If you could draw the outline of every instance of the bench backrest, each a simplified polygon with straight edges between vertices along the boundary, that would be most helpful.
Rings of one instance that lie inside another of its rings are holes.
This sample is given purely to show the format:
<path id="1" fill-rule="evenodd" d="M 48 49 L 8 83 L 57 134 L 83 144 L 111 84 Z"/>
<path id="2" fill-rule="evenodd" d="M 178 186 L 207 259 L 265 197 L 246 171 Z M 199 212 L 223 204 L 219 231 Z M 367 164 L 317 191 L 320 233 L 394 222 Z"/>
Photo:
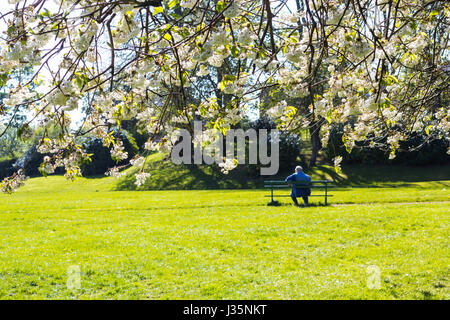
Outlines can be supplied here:
<path id="1" fill-rule="evenodd" d="M 313 180 L 309 182 L 303 181 L 297 181 L 287 182 L 283 180 L 266 180 L 268 181 L 264 181 L 264 186 L 267 187 L 272 187 L 290 186 L 309 187 L 313 187 L 318 184 L 324 184 L 324 188 L 326 186 L 331 187 L 330 183 L 333 183 L 333 181 L 327 180 Z"/>
<path id="2" fill-rule="evenodd" d="M 280 184 L 297 183 L 309 183 L 313 184 L 318 183 L 333 183 L 333 181 L 329 180 L 313 180 L 309 182 L 303 181 L 294 181 L 290 182 L 282 180 L 267 180 L 263 182 L 266 184 Z"/>

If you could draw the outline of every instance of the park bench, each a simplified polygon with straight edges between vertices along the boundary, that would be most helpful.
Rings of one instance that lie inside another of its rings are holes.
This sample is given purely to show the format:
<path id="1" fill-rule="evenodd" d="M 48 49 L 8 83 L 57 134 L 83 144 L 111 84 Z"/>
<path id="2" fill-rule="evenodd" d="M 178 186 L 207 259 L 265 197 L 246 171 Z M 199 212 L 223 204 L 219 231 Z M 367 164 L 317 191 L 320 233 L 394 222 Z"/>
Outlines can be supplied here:
<path id="1" fill-rule="evenodd" d="M 325 205 L 327 205 L 327 198 L 333 195 L 328 194 L 328 189 L 335 186 L 332 185 L 333 181 L 325 180 L 318 180 L 307 182 L 298 181 L 288 182 L 281 180 L 280 181 L 274 180 L 264 181 L 264 188 L 270 188 L 271 194 L 269 195 L 265 195 L 265 197 L 271 197 L 271 203 L 274 204 L 274 197 L 290 197 L 290 193 L 288 194 L 274 194 L 274 190 L 285 188 L 290 188 L 294 185 L 297 187 L 303 188 L 320 189 L 324 189 L 324 194 L 312 194 L 313 192 L 312 190 L 310 197 L 324 197 L 325 201 Z"/>

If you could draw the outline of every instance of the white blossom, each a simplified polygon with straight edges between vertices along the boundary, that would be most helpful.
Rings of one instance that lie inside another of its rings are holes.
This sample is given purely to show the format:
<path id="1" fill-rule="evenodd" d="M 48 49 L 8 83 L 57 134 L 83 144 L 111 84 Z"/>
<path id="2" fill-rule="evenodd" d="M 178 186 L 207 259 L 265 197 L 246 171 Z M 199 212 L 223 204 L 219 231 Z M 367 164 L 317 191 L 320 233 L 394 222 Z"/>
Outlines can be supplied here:
<path id="1" fill-rule="evenodd" d="M 244 46 L 248 45 L 252 42 L 253 42 L 256 37 L 252 31 L 248 28 L 244 28 L 244 29 L 240 31 L 238 40 L 239 44 L 243 45 Z"/>
<path id="2" fill-rule="evenodd" d="M 115 144 L 112 150 L 111 151 L 111 157 L 117 161 L 124 160 L 128 158 L 128 153 L 124 151 L 124 147 L 122 141 L 118 140 Z"/>
<path id="3" fill-rule="evenodd" d="M 193 8 L 198 1 L 199 0 L 181 0 L 180 5 L 181 7 L 190 9 Z"/>
<path id="4" fill-rule="evenodd" d="M 145 162 L 145 158 L 143 157 L 138 156 L 138 157 L 133 158 L 135 159 L 130 160 L 130 163 L 135 167 L 142 167 Z"/>
<path id="5" fill-rule="evenodd" d="M 116 166 L 112 168 L 110 168 L 106 173 L 105 171 L 105 175 L 108 175 L 114 178 L 119 178 L 127 174 L 124 172 L 120 172 L 118 167 Z"/>
<path id="6" fill-rule="evenodd" d="M 11 193 L 15 192 L 18 188 L 24 184 L 25 180 L 26 180 L 30 177 L 25 176 L 22 168 L 16 173 L 14 174 L 10 177 L 3 179 L 3 180 L 0 185 L 1 187 L 1 191 L 5 193 Z"/>
<path id="7" fill-rule="evenodd" d="M 222 173 L 227 174 L 237 166 L 237 161 L 236 159 L 224 158 L 223 162 L 219 164 L 219 166 L 221 169 Z"/>
<path id="8" fill-rule="evenodd" d="M 139 187 L 143 185 L 147 179 L 151 176 L 150 173 L 142 172 L 135 174 L 136 179 L 135 183 L 137 187 Z"/>
<path id="9" fill-rule="evenodd" d="M 197 76 L 201 77 L 202 76 L 207 76 L 209 74 L 209 70 L 208 69 L 205 65 L 201 65 L 199 70 L 197 72 Z"/>
<path id="10" fill-rule="evenodd" d="M 341 172 L 341 163 L 343 159 L 342 156 L 337 156 L 333 158 L 333 163 L 335 170 L 337 173 Z"/>

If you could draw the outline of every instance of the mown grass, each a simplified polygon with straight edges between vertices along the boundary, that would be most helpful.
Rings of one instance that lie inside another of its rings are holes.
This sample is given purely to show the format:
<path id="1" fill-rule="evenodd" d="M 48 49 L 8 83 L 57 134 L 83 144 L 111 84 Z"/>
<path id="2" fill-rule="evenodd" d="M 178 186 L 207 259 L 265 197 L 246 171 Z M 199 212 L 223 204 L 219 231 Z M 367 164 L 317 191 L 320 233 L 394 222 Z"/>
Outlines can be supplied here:
<path id="1" fill-rule="evenodd" d="M 398 184 L 394 187 L 342 188 L 334 190 L 330 207 L 293 208 L 287 198 L 280 198 L 281 206 L 267 207 L 266 190 L 116 191 L 113 179 L 81 179 L 73 183 L 65 182 L 63 177 L 33 178 L 13 196 L 0 195 L 0 299 L 98 299 L 102 298 L 127 299 L 449 299 L 449 181 Z M 68 268 L 75 264 L 81 268 L 81 290 L 69 291 L 66 285 Z M 381 273 L 381 289 L 368 289 L 366 268 L 370 265 L 379 266 Z M 321 200 L 313 197 L 313 204 Z"/>

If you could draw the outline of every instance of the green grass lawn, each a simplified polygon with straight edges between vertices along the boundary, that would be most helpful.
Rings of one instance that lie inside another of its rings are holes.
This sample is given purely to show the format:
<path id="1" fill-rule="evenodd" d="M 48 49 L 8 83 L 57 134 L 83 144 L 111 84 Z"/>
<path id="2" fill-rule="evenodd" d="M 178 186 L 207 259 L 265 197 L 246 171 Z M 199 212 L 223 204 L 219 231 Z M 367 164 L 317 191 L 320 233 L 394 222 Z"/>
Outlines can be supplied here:
<path id="1" fill-rule="evenodd" d="M 33 178 L 13 196 L 0 195 L 0 299 L 98 299 L 102 298 L 125 299 L 449 299 L 449 259 L 450 181 L 406 182 L 384 187 L 347 187 L 334 190 L 330 206 L 314 206 L 307 208 L 296 208 L 290 205 L 289 198 L 281 198 L 281 207 L 267 206 L 266 190 L 116 191 L 112 178 L 94 179 L 81 179 L 73 183 L 67 182 L 61 177 Z M 68 267 L 78 265 L 81 271 L 81 290 L 69 291 L 66 285 Z M 368 289 L 366 268 L 371 265 L 377 266 L 381 272 L 381 288 Z"/>

